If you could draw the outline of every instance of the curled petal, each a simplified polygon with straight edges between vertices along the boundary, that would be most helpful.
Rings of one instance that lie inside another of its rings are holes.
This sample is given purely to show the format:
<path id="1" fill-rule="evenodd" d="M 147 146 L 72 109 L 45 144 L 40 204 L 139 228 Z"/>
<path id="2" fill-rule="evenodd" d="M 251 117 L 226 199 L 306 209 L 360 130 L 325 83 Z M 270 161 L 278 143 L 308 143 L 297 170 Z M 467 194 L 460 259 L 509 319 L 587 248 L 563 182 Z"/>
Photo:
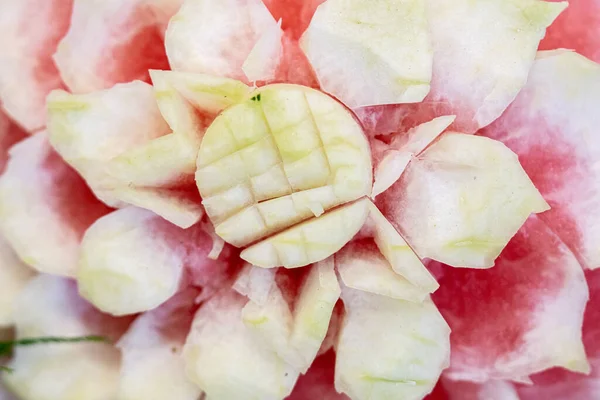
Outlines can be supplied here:
<path id="1" fill-rule="evenodd" d="M 34 271 L 21 261 L 7 242 L 2 238 L 0 238 L 0 329 L 3 327 L 8 327 L 14 324 L 15 318 L 13 305 L 20 292 L 35 275 Z"/>
<path id="2" fill-rule="evenodd" d="M 280 64 L 282 53 L 282 40 L 283 32 L 281 29 L 281 20 L 277 25 L 271 26 L 265 30 L 250 52 L 242 65 L 242 69 L 247 78 L 250 82 L 274 80 L 277 70 L 278 65 Z"/>
<path id="3" fill-rule="evenodd" d="M 430 147 L 409 165 L 400 180 L 378 198 L 378 205 L 421 258 L 431 258 L 457 267 L 488 268 L 494 265 L 494 260 L 531 213 L 537 213 L 547 210 L 548 206 L 521 167 L 516 155 L 500 142 L 477 136 L 447 132 L 440 140 Z"/>
<path id="4" fill-rule="evenodd" d="M 263 33 L 277 24 L 275 20 L 261 0 L 229 0 L 223 1 L 201 0 L 186 0 L 176 15 L 172 18 L 166 33 L 165 44 L 168 57 L 172 68 L 177 71 L 202 73 L 242 80 L 247 79 L 241 67 Z"/>
<path id="5" fill-rule="evenodd" d="M 394 184 L 400 177 L 413 157 L 418 156 L 428 146 L 455 120 L 455 116 L 442 116 L 420 125 L 412 129 L 403 135 L 395 136 L 390 146 L 386 146 L 386 150 L 378 164 L 375 171 L 374 182 L 372 196 L 374 198 Z"/>
<path id="6" fill-rule="evenodd" d="M 527 84 L 515 101 L 497 121 L 481 133 L 484 135 L 501 141 L 518 154 L 523 167 L 553 209 L 539 216 L 576 254 L 584 266 L 591 268 L 600 267 L 600 226 L 597 222 L 600 218 L 600 140 L 597 134 L 600 130 L 600 119 L 596 111 L 600 100 L 600 66 L 578 54 L 566 51 L 540 52 L 533 67 Z"/>

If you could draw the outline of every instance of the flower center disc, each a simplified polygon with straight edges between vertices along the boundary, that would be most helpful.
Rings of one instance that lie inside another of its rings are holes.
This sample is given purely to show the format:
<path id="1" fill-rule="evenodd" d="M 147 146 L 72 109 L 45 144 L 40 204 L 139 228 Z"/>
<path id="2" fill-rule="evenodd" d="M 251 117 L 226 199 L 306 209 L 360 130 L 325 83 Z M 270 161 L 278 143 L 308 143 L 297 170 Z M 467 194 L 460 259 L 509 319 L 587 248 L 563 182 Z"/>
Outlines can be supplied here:
<path id="1" fill-rule="evenodd" d="M 196 181 L 207 213 L 216 228 L 217 234 L 227 242 L 239 247 L 247 245 L 311 218 L 318 218 L 328 210 L 370 194 L 372 183 L 372 169 L 370 147 L 360 125 L 345 107 L 329 96 L 316 90 L 297 85 L 277 84 L 258 88 L 243 102 L 227 109 L 216 118 L 203 137 L 197 161 Z"/>

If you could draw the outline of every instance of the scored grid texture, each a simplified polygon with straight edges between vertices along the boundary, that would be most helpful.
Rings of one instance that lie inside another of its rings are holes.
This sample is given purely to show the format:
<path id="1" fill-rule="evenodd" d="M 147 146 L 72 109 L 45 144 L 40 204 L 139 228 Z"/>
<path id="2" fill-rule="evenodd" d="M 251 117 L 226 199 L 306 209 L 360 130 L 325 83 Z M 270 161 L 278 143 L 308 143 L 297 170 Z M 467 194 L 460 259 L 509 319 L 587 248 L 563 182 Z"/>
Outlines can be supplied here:
<path id="1" fill-rule="evenodd" d="M 343 167 L 352 170 L 362 167 L 361 162 L 352 163 L 352 154 L 347 154 L 343 163 L 338 162 L 333 167 L 329 159 L 330 148 L 322 136 L 305 88 L 261 91 L 261 101 L 248 100 L 227 110 L 215 120 L 205 135 L 208 144 L 203 143 L 198 161 L 197 181 L 207 213 L 217 227 L 217 231 L 226 241 L 240 246 L 296 223 L 352 199 L 337 196 L 334 187 L 339 170 Z M 344 113 L 343 117 L 350 119 L 352 134 L 362 131 L 346 110 L 326 95 L 315 92 L 319 102 L 325 102 L 336 113 Z M 332 141 L 332 147 L 342 143 L 360 154 L 358 160 L 365 158 L 363 153 L 369 153 L 368 146 L 353 145 L 357 138 L 349 141 L 337 139 Z M 235 230 L 234 239 L 227 233 Z M 370 154 L 365 154 L 368 160 L 370 169 Z"/>

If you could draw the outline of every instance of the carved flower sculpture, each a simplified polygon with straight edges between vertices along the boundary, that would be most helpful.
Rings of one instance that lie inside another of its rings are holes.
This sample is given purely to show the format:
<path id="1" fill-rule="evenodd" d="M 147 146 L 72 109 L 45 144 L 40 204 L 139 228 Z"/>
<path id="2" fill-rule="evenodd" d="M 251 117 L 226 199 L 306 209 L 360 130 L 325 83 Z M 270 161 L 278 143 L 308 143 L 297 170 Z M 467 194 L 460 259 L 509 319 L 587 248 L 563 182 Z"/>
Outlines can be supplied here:
<path id="1" fill-rule="evenodd" d="M 487 399 L 493 392 L 505 399 L 594 398 L 600 347 L 594 340 L 600 327 L 595 307 L 600 284 L 592 270 L 600 265 L 600 116 L 600 4 L 595 0 L 568 3 L 520 0 L 0 0 L 0 100 L 6 115 L 0 115 L 4 171 L 0 179 L 0 325 L 14 328 L 18 338 L 102 335 L 117 343 L 59 343 L 15 348 L 2 381 L 17 398 L 28 400 L 313 400 L 422 399 L 436 388 L 430 398 Z"/>

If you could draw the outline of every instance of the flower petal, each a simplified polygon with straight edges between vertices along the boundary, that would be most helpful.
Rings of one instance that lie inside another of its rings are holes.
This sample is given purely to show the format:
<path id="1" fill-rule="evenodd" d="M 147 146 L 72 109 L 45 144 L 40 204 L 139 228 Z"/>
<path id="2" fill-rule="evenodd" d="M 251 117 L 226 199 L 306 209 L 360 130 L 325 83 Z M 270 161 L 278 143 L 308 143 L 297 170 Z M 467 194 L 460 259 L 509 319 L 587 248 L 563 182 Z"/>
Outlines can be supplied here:
<path id="1" fill-rule="evenodd" d="M 0 109 L 0 173 L 3 173 L 9 158 L 9 150 L 13 145 L 22 140 L 27 136 L 27 133 L 24 131 L 14 122 Z"/>
<path id="2" fill-rule="evenodd" d="M 353 400 L 399 398 L 410 400 L 421 399 L 433 389 L 443 369 L 447 367 L 450 350 L 449 336 L 450 330 L 433 303 L 428 298 L 422 303 L 407 302 L 344 287 L 341 292 L 346 311 L 345 319 L 341 329 L 336 351 L 335 385 L 337 390 L 350 396 Z"/>
<path id="3" fill-rule="evenodd" d="M 520 400 L 533 400 L 566 398 L 574 400 L 584 400 L 593 399 L 597 394 L 600 387 L 600 344 L 597 339 L 600 334 L 600 271 L 586 271 L 586 278 L 590 293 L 590 299 L 586 306 L 583 324 L 583 340 L 588 358 L 592 368 L 591 374 L 586 376 L 581 374 L 568 371 L 561 368 L 554 368 L 532 376 L 533 386 L 518 386 Z"/>
<path id="4" fill-rule="evenodd" d="M 271 283 L 270 289 L 264 302 L 258 303 L 250 299 L 242 311 L 242 318 L 249 330 L 268 348 L 276 352 L 278 356 L 301 373 L 305 373 L 313 362 L 327 334 L 333 309 L 340 295 L 340 289 L 334 270 L 333 258 L 329 258 L 303 270 L 300 274 L 281 271 L 269 270 L 270 274 L 265 274 L 260 268 L 250 267 L 266 281 Z"/>
<path id="5" fill-rule="evenodd" d="M 575 257 L 553 232 L 537 216 L 531 216 L 510 242 L 497 260 L 494 268 L 483 270 L 445 268 L 440 279 L 440 288 L 432 297 L 452 329 L 452 353 L 450 369 L 444 373 L 448 378 L 481 382 L 491 379 L 526 381 L 529 375 L 554 366 L 560 366 L 573 371 L 588 373 L 589 367 L 581 339 L 581 330 L 584 308 L 588 298 L 588 291 L 583 272 Z"/>
<path id="6" fill-rule="evenodd" d="M 72 0 L 25 0 L 23 1 L 3 1 L 0 5 L 0 35 L 3 45 L 0 55 L 0 99 L 6 112 L 25 129 L 31 132 L 44 127 L 46 117 L 45 100 L 48 93 L 63 86 L 62 80 L 52 58 L 59 41 L 68 29 L 72 6 Z"/>
<path id="7" fill-rule="evenodd" d="M 306 400 L 310 399 L 329 400 L 350 400 L 350 398 L 343 394 L 337 393 L 334 386 L 335 351 L 331 350 L 316 358 L 307 373 L 299 378 L 292 393 L 286 400 Z"/>
<path id="8" fill-rule="evenodd" d="M 184 348 L 184 357 L 188 377 L 204 391 L 208 397 L 226 400 L 235 400 L 255 397 L 264 400 L 281 400 L 290 394 L 299 374 L 296 370 L 285 362 L 273 351 L 255 337 L 242 321 L 242 310 L 247 302 L 246 298 L 233 291 L 223 291 L 204 303 L 194 316 L 193 324 Z"/>
<path id="9" fill-rule="evenodd" d="M 189 227 L 198 221 L 203 213 L 198 192 L 194 183 L 195 160 L 204 130 L 217 113 L 246 94 L 248 88 L 239 82 L 220 78 L 152 70 L 158 106 L 151 86 L 138 81 L 117 85 L 113 88 L 84 95 L 72 95 L 65 92 L 53 92 L 49 97 L 48 105 L 50 112 L 49 127 L 53 145 L 65 159 L 83 175 L 99 197 L 108 204 L 115 206 L 130 204 L 149 209 L 182 227 Z M 174 131 L 171 135 L 167 121 Z M 161 115 L 162 110 L 167 123 Z"/>
<path id="10" fill-rule="evenodd" d="M 277 25 L 271 26 L 265 30 L 250 52 L 242 65 L 242 69 L 247 78 L 250 82 L 263 81 L 267 81 L 275 79 L 277 68 L 280 63 L 282 52 L 282 40 L 283 32 L 281 29 L 281 19 Z"/>
<path id="11" fill-rule="evenodd" d="M 466 133 L 473 133 L 499 117 L 525 84 L 540 40 L 544 36 L 545 30 L 566 6 L 566 2 L 553 3 L 536 0 L 497 0 L 478 2 L 467 0 L 452 1 L 442 0 L 427 0 L 429 25 L 434 49 L 431 91 L 423 103 L 407 106 L 376 107 L 358 112 L 364 120 L 370 122 L 371 129 L 392 129 L 391 132 L 404 132 L 409 128 L 441 115 L 454 115 L 458 117 L 451 128 Z"/>
<path id="12" fill-rule="evenodd" d="M 596 62 L 600 63 L 600 1 L 596 0 L 572 0 L 566 9 L 547 30 L 546 35 L 540 44 L 540 50 L 551 50 L 561 48 L 572 49 L 586 57 Z"/>
<path id="13" fill-rule="evenodd" d="M 84 182 L 53 150 L 48 142 L 46 132 L 41 132 L 13 146 L 10 152 L 10 159 L 5 172 L 0 178 L 0 226 L 5 237 L 22 260 L 30 266 L 39 271 L 72 277 L 75 273 L 80 242 L 85 230 L 98 218 L 108 213 L 110 209 L 96 199 Z M 43 230 L 39 224 L 43 220 Z"/>
<path id="14" fill-rule="evenodd" d="M 11 390 L 24 400 L 62 400 L 70 398 L 76 398 L 83 392 L 88 400 L 103 400 L 114 397 L 117 388 L 119 367 L 119 351 L 107 343 L 82 343 L 42 344 L 36 346 L 16 347 L 13 359 L 9 365 L 14 371 L 9 374 L 3 374 L 4 381 Z M 131 319 L 116 319 L 100 313 L 77 295 L 76 285 L 71 280 L 47 275 L 40 275 L 31 281 L 22 293 L 15 305 L 17 320 L 17 338 L 53 336 L 58 337 L 77 337 L 91 335 L 101 335 L 113 340 L 118 338 L 127 327 Z"/>
<path id="15" fill-rule="evenodd" d="M 163 42 L 163 35 L 166 24 L 177 8 L 181 0 L 150 1 L 146 0 L 104 0 L 98 1 L 74 0 L 73 12 L 69 29 L 59 45 L 54 57 L 62 78 L 70 90 L 75 93 L 84 93 L 109 88 L 118 83 L 124 83 L 139 79 L 149 81 L 148 69 L 168 69 L 168 63 Z"/>
<path id="16" fill-rule="evenodd" d="M 186 268 L 210 268 L 214 261 L 207 258 L 213 243 L 211 239 L 199 224 L 184 230 L 166 221 L 152 212 L 134 207 L 128 207 L 113 212 L 95 222 L 86 232 L 81 247 L 77 277 L 81 294 L 101 310 L 116 315 L 132 314 L 153 309 L 172 297 L 184 282 Z M 219 271 L 212 271 L 217 279 Z M 226 272 L 224 267 L 221 273 Z"/>
<path id="17" fill-rule="evenodd" d="M 162 400 L 166 399 L 187 400 L 197 400 L 202 391 L 185 377 L 185 368 L 182 353 L 183 344 L 191 323 L 198 291 L 194 289 L 188 289 L 178 294 L 160 307 L 139 316 L 120 340 L 117 346 L 121 350 L 122 358 L 118 393 L 117 398 L 131 400 Z"/>
<path id="18" fill-rule="evenodd" d="M 172 18 L 166 33 L 165 44 L 168 57 L 172 68 L 177 71 L 194 72 L 237 79 L 244 81 L 246 77 L 242 69 L 243 64 L 263 33 L 277 24 L 275 20 L 261 0 L 226 0 L 222 1 L 202 0 L 186 0 L 176 15 Z"/>
<path id="19" fill-rule="evenodd" d="M 482 383 L 476 383 L 465 381 L 455 381 L 442 378 L 442 384 L 447 394 L 449 400 L 521 400 L 515 386 L 511 383 L 507 381 L 497 380 L 492 380 Z"/>
<path id="20" fill-rule="evenodd" d="M 395 0 L 329 0 L 318 7 L 308 28 L 300 40 L 301 46 L 314 69 L 323 90 L 333 95 L 352 108 L 361 106 L 419 102 L 428 94 L 432 70 L 432 51 L 426 17 L 424 0 L 399 1 Z"/>
<path id="21" fill-rule="evenodd" d="M 0 237 L 0 329 L 14 325 L 15 319 L 13 305 L 20 292 L 35 275 L 34 271 L 22 262 L 11 247 L 4 239 Z"/>
<path id="22" fill-rule="evenodd" d="M 600 218 L 600 141 L 597 134 L 600 130 L 600 118 L 596 112 L 600 99 L 600 66 L 575 53 L 564 51 L 540 52 L 532 70 L 527 84 L 515 101 L 498 121 L 481 133 L 487 136 L 501 141 L 518 154 L 524 169 L 553 209 L 539 216 L 576 254 L 584 266 L 591 268 L 600 267 L 600 226 L 597 222 Z"/>
<path id="23" fill-rule="evenodd" d="M 494 260 L 531 213 L 537 213 L 547 210 L 548 206 L 521 167 L 515 154 L 501 143 L 490 139 L 466 134 L 448 133 L 411 163 L 397 183 L 378 197 L 378 205 L 421 258 L 431 258 L 457 267 L 488 268 L 494 265 Z"/>
<path id="24" fill-rule="evenodd" d="M 455 120 L 455 116 L 442 116 L 425 123 L 421 124 L 402 135 L 395 136 L 393 140 L 377 166 L 375 172 L 372 196 L 373 199 L 394 184 L 400 177 L 413 157 L 418 156 L 428 146 Z"/>

